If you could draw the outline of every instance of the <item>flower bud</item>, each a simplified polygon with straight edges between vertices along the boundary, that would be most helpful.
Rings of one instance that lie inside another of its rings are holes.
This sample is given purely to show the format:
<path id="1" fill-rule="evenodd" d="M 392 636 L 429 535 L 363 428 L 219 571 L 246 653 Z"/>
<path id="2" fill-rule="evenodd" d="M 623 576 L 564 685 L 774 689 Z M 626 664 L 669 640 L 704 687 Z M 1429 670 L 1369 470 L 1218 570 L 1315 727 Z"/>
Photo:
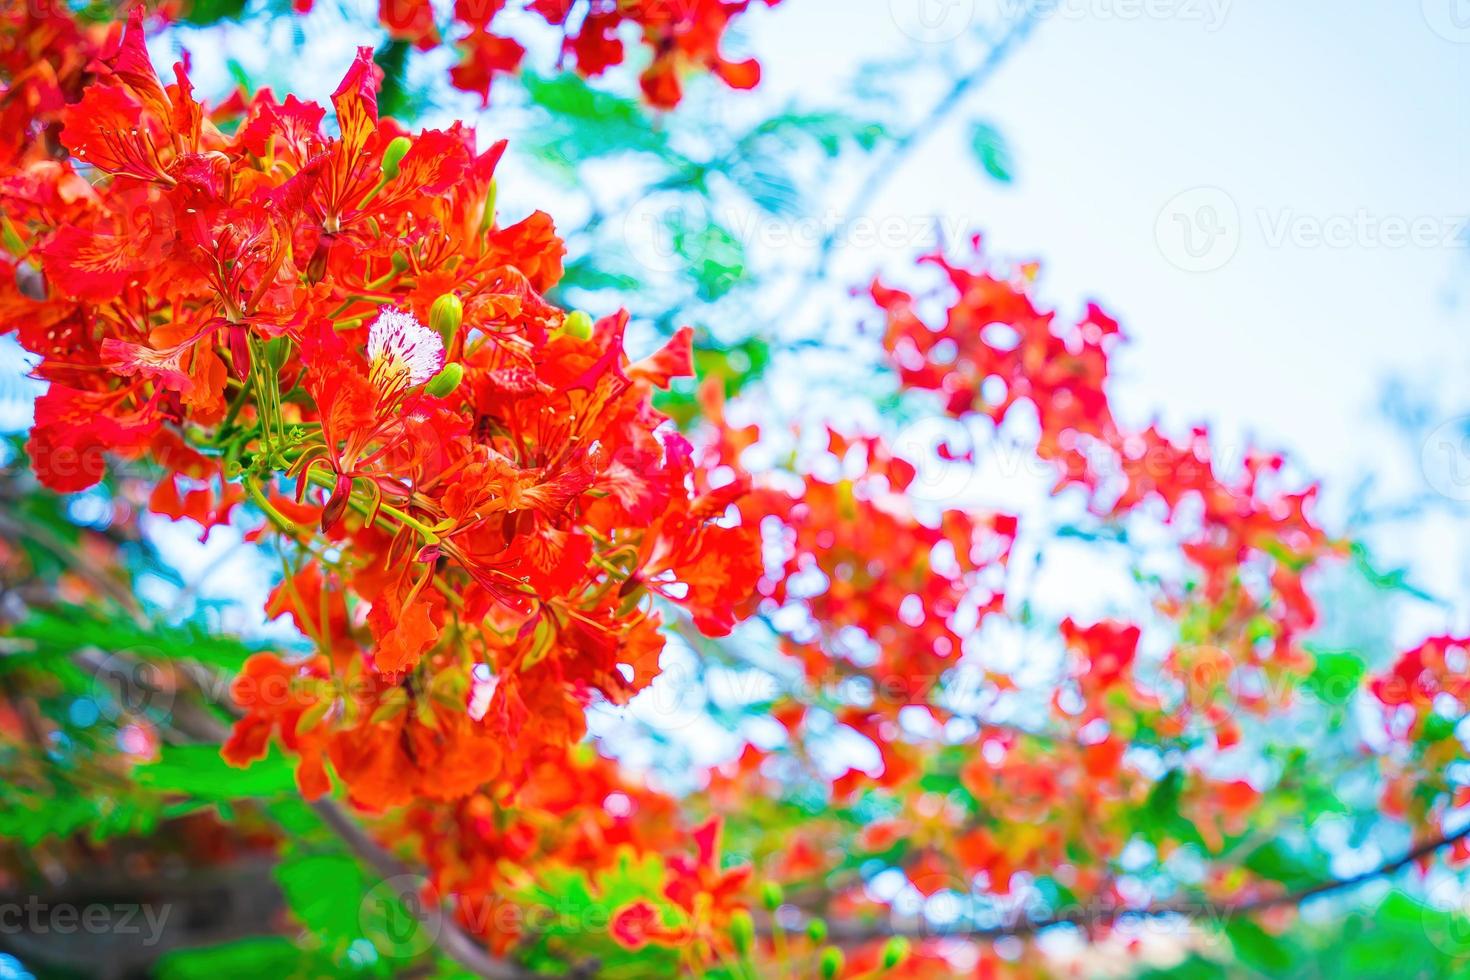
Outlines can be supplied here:
<path id="1" fill-rule="evenodd" d="M 889 939 L 883 947 L 881 959 L 883 970 L 895 968 L 907 959 L 910 951 L 910 945 L 907 939 L 898 935 Z"/>
<path id="2" fill-rule="evenodd" d="M 464 370 L 461 364 L 454 362 L 445 365 L 433 378 L 427 382 L 425 390 L 430 395 L 434 397 L 443 398 L 453 393 L 459 386 L 463 378 Z"/>
<path id="3" fill-rule="evenodd" d="M 306 279 L 311 284 L 317 283 L 325 276 L 330 250 L 336 239 L 335 235 L 329 232 L 324 232 L 320 237 L 306 268 Z"/>
<path id="4" fill-rule="evenodd" d="M 833 980 L 841 974 L 844 964 L 844 956 L 841 950 L 833 946 L 829 946 L 822 950 L 820 962 L 820 974 L 823 980 Z"/>
<path id="5" fill-rule="evenodd" d="M 784 892 L 780 884 L 774 881 L 764 881 L 761 887 L 761 893 L 762 903 L 768 911 L 773 911 L 781 905 L 784 899 Z"/>
<path id="6" fill-rule="evenodd" d="M 481 221 L 478 230 L 481 235 L 488 232 L 494 227 L 496 218 L 496 208 L 498 189 L 496 180 L 492 179 L 483 208 Z"/>
<path id="7" fill-rule="evenodd" d="M 587 340 L 592 336 L 594 324 L 590 315 L 580 310 L 574 310 L 567 314 L 562 325 L 563 332 L 580 340 Z"/>
<path id="8" fill-rule="evenodd" d="M 411 142 L 407 136 L 398 136 L 393 139 L 384 150 L 382 161 L 382 171 L 384 180 L 392 180 L 398 176 L 401 161 L 411 147 Z"/>
<path id="9" fill-rule="evenodd" d="M 738 909 L 731 914 L 729 929 L 732 942 L 737 953 L 743 957 L 748 956 L 753 945 L 755 932 L 754 922 L 749 912 L 743 909 Z"/>
<path id="10" fill-rule="evenodd" d="M 323 532 L 329 531 L 342 517 L 350 503 L 353 487 L 353 480 L 349 475 L 339 473 L 333 490 L 324 508 L 320 518 L 320 527 Z"/>
<path id="11" fill-rule="evenodd" d="M 826 939 L 828 932 L 828 928 L 826 922 L 822 919 L 818 918 L 814 918 L 807 924 L 806 933 L 809 939 L 815 944 L 820 944 Z"/>
<path id="12" fill-rule="evenodd" d="M 439 296 L 430 307 L 429 327 L 439 333 L 447 351 L 451 346 L 463 321 L 463 304 L 457 294 L 451 292 Z"/>
<path id="13" fill-rule="evenodd" d="M 242 324 L 230 324 L 226 329 L 227 345 L 231 360 L 231 367 L 235 377 L 243 381 L 249 376 L 251 368 L 251 358 L 249 350 L 247 329 Z"/>

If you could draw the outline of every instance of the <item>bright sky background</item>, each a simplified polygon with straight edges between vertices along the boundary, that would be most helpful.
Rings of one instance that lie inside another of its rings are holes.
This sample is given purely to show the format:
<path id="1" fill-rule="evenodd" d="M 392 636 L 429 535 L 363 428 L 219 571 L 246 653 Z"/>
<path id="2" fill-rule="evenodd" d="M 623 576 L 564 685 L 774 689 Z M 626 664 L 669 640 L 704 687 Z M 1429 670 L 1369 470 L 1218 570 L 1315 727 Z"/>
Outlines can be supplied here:
<path id="1" fill-rule="evenodd" d="M 1389 377 L 1404 377 L 1413 393 L 1436 403 L 1428 429 L 1470 409 L 1463 381 L 1470 359 L 1470 254 L 1464 246 L 1470 214 L 1470 4 L 1444 0 L 1349 5 L 1317 0 L 1058 0 L 1057 9 L 964 108 L 911 155 L 872 208 L 874 216 L 942 216 L 946 226 L 982 229 L 992 253 L 1043 261 L 1043 294 L 1065 312 L 1095 298 L 1121 320 L 1132 341 L 1117 361 L 1114 401 L 1137 423 L 1159 414 L 1173 431 L 1208 420 L 1227 448 L 1246 437 L 1289 454 L 1326 483 L 1325 509 L 1341 508 L 1349 487 L 1367 474 L 1403 493 L 1426 488 L 1417 450 L 1383 425 L 1379 405 Z M 751 18 L 749 38 L 766 68 L 764 98 L 820 92 L 827 79 L 847 77 L 858 63 L 903 49 L 923 22 L 942 40 L 1006 0 L 848 0 L 837 15 L 829 2 L 794 0 Z M 1445 532 L 1451 517 L 1463 529 L 1465 509 L 1408 533 L 1374 542 L 1392 560 L 1408 561 L 1435 590 L 1459 599 L 1470 590 L 1470 568 Z M 1016 181 L 1008 187 L 984 178 L 964 143 L 974 118 L 995 123 L 1010 144 Z M 881 264 L 900 269 L 904 256 L 870 252 L 846 257 L 858 277 Z M 1429 614 L 1411 629 L 1465 628 L 1464 599 L 1456 612 Z M 1200 246 L 1209 227 L 1223 231 L 1195 262 L 1183 249 L 1183 226 Z"/>
<path id="2" fill-rule="evenodd" d="M 929 139 L 890 182 L 873 212 L 966 218 L 1002 254 L 1042 259 L 1046 292 L 1066 308 L 1096 297 L 1123 321 L 1132 338 L 1117 391 L 1130 410 L 1147 414 L 1167 405 L 1167 420 L 1180 425 L 1203 418 L 1236 424 L 1299 451 L 1315 472 L 1330 472 L 1372 460 L 1357 423 L 1370 415 L 1387 372 L 1404 371 L 1431 385 L 1466 367 L 1468 310 L 1455 294 L 1470 291 L 1470 264 L 1464 251 L 1444 244 L 1470 217 L 1470 113 L 1470 4 L 1460 44 L 1435 33 L 1416 1 L 1348 5 L 1317 0 L 1060 0 L 1058 9 L 946 128 Z M 752 17 L 751 46 L 763 58 L 768 96 L 811 90 L 911 41 L 899 27 L 922 9 L 939 25 L 994 6 L 984 0 L 846 0 L 839 15 L 823 0 L 790 0 L 768 16 Z M 1176 194 L 1203 186 L 1221 188 L 1238 210 L 1236 255 L 1213 271 L 1187 272 L 1169 260 L 1178 250 L 1160 247 L 1155 224 Z M 1011 145 L 1017 179 L 1009 188 L 980 176 L 964 148 L 965 123 L 976 117 L 996 123 Z M 1367 232 L 1350 229 L 1344 248 L 1279 241 L 1279 228 L 1305 229 L 1362 214 Z M 1372 232 L 1415 218 L 1436 230 L 1432 246 L 1383 247 Z M 1133 13 L 1146 9 L 1169 12 L 1152 18 Z"/>

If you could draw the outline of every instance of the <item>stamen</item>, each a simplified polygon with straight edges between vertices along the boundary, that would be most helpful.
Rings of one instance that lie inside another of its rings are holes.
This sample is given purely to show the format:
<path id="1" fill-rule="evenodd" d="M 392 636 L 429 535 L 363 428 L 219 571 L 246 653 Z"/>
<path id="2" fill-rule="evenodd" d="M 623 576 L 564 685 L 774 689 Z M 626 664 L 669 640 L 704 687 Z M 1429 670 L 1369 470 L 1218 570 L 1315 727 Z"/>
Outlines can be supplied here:
<path id="1" fill-rule="evenodd" d="M 420 324 L 412 314 L 385 306 L 370 328 L 367 348 L 373 384 L 384 390 L 421 385 L 431 379 L 443 366 L 445 358 L 442 340 L 438 333 Z"/>

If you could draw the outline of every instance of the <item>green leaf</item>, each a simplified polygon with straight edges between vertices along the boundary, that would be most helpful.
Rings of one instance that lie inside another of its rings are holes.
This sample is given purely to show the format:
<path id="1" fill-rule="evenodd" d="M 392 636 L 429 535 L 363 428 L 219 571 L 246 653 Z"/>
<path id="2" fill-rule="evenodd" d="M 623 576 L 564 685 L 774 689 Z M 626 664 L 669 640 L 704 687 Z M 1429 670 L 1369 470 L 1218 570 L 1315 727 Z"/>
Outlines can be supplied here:
<path id="1" fill-rule="evenodd" d="M 136 768 L 134 776 L 140 785 L 156 790 L 181 793 L 209 802 L 237 800 L 295 792 L 294 769 L 289 759 L 274 747 L 265 758 L 244 769 L 232 768 L 220 757 L 218 745 L 164 745 L 159 761 Z"/>
<path id="2" fill-rule="evenodd" d="M 851 145 L 865 151 L 872 151 L 886 135 L 886 130 L 880 123 L 870 120 L 861 120 L 840 112 L 823 111 L 819 112 L 788 112 L 777 115 L 763 121 L 743 137 L 740 144 L 743 149 L 766 141 L 783 148 L 792 148 L 803 142 L 813 142 L 829 157 L 836 157 L 846 145 Z"/>
<path id="3" fill-rule="evenodd" d="M 164 659 L 186 659 L 232 671 L 237 671 L 256 649 L 235 638 L 209 632 L 201 624 L 185 623 L 175 626 L 158 622 L 142 628 L 127 616 L 108 617 L 80 606 L 59 606 L 47 609 L 35 609 L 8 634 L 34 643 L 34 654 L 43 657 L 72 657 L 78 649 L 91 648 L 110 653 L 122 653 L 141 660 Z"/>
<path id="4" fill-rule="evenodd" d="M 1307 688 L 1326 704 L 1341 705 L 1349 701 L 1359 688 L 1366 667 L 1360 657 L 1350 652 L 1314 651 L 1315 668 L 1305 681 Z"/>
<path id="5" fill-rule="evenodd" d="M 275 876 L 296 919 L 304 926 L 326 942 L 329 948 L 340 949 L 363 934 L 359 920 L 367 885 L 359 863 L 346 855 L 317 855 L 307 854 L 283 862 L 276 868 Z"/>
<path id="6" fill-rule="evenodd" d="M 999 182 L 1010 183 L 1013 179 L 1010 153 L 1002 135 L 994 126 L 984 122 L 977 122 L 972 126 L 970 144 L 973 152 L 988 175 Z"/>
<path id="7" fill-rule="evenodd" d="M 679 158 L 668 150 L 667 135 L 653 127 L 649 117 L 638 102 L 594 88 L 579 75 L 569 72 L 548 79 L 527 71 L 520 79 L 531 103 L 545 114 L 545 123 L 536 134 L 537 140 L 529 149 L 542 160 L 557 165 L 570 175 L 585 160 L 633 152 Z"/>
<path id="8" fill-rule="evenodd" d="M 710 303 L 727 294 L 745 275 L 746 254 L 743 245 L 730 231 L 713 221 L 691 227 L 683 223 L 684 215 L 680 213 L 670 217 L 670 228 L 674 250 L 688 262 L 690 272 L 695 279 L 699 298 Z"/>
<path id="9" fill-rule="evenodd" d="M 1293 957 L 1290 949 L 1283 941 L 1267 932 L 1251 920 L 1238 917 L 1227 924 L 1225 930 L 1234 947 L 1237 956 L 1241 962 L 1270 976 L 1281 976 L 1291 966 Z"/>
<path id="10" fill-rule="evenodd" d="M 296 977 L 316 975 L 307 969 L 307 956 L 286 938 L 271 936 L 262 936 L 204 948 L 176 950 L 165 955 L 154 968 L 158 980 L 251 980 L 261 977 Z"/>
<path id="11" fill-rule="evenodd" d="M 194 0 L 185 6 L 181 20 L 187 23 L 200 26 L 207 26 L 226 19 L 239 20 L 245 9 L 247 0 Z"/>
<path id="12" fill-rule="evenodd" d="M 1246 869 L 1263 878 L 1280 883 L 1290 889 L 1294 889 L 1309 886 L 1319 881 L 1324 872 L 1310 866 L 1278 840 L 1272 840 L 1251 851 L 1244 859 L 1243 864 Z"/>

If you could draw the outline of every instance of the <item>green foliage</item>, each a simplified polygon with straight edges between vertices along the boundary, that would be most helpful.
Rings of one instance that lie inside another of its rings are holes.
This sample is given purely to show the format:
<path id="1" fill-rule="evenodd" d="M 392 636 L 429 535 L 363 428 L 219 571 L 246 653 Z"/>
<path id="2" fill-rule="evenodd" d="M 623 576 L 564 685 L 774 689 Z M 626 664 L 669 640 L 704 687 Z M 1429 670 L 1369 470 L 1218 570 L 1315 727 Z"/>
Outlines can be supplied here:
<path id="1" fill-rule="evenodd" d="M 73 657 L 78 650 L 90 648 L 108 653 L 124 654 L 136 659 L 154 659 L 162 661 L 189 661 L 232 672 L 238 669 L 257 648 L 228 635 L 210 631 L 202 623 L 188 622 L 177 625 L 151 622 L 144 627 L 117 610 L 94 610 L 69 604 L 29 610 L 27 618 L 10 630 L 9 635 L 22 644 L 18 658 L 8 666 Z M 6 661 L 0 661 L 0 671 L 5 669 Z"/>
<path id="2" fill-rule="evenodd" d="M 267 936 L 246 939 L 210 947 L 178 950 L 169 953 L 160 960 L 156 969 L 158 980 L 254 980 L 261 977 L 275 977 L 284 980 L 302 980 L 329 975 L 332 964 L 330 958 L 305 953 L 294 943 L 284 937 Z"/>
<path id="3" fill-rule="evenodd" d="M 219 746 L 206 744 L 164 745 L 159 760 L 136 768 L 135 777 L 139 785 L 161 792 L 182 794 L 204 803 L 211 803 L 271 797 L 295 791 L 294 767 L 279 748 L 273 747 L 267 756 L 245 769 L 233 768 L 220 757 Z"/>
<path id="4" fill-rule="evenodd" d="M 1223 957 L 1224 950 L 1210 948 L 1207 954 L 1195 953 L 1173 968 L 1141 972 L 1138 980 L 1232 980 L 1245 977 L 1281 980 L 1439 980 L 1463 976 L 1470 965 L 1470 922 L 1464 915 L 1428 907 L 1398 891 L 1393 891 L 1374 908 L 1353 912 L 1322 927 L 1299 922 L 1287 931 L 1276 935 L 1245 919 L 1234 919 L 1223 928 L 1234 962 Z"/>
<path id="5" fill-rule="evenodd" d="M 575 73 L 565 73 L 549 78 L 525 71 L 520 79 L 532 106 L 540 110 L 539 124 L 521 147 L 570 178 L 583 161 L 630 153 L 646 153 L 672 159 L 666 134 L 653 127 L 647 111 L 636 101 L 594 88 Z"/>
<path id="6" fill-rule="evenodd" d="M 590 877 L 584 869 L 568 868 L 556 869 L 512 896 L 538 918 L 538 927 L 526 961 L 530 968 L 544 972 L 561 972 L 580 962 L 593 961 L 599 963 L 599 977 L 634 978 L 669 974 L 678 958 L 678 950 L 659 947 L 630 950 L 610 938 L 607 927 L 619 909 L 638 900 L 655 906 L 666 928 L 681 925 L 684 912 L 665 897 L 665 867 L 656 855 L 646 855 L 641 859 L 626 850 L 620 853 L 614 865 Z"/>
<path id="7" fill-rule="evenodd" d="M 1233 946 L 1236 955 L 1242 964 L 1272 976 L 1279 976 L 1292 962 L 1291 952 L 1284 942 L 1266 931 L 1259 925 L 1247 918 L 1238 918 L 1230 921 L 1225 927 L 1225 931 Z"/>
<path id="8" fill-rule="evenodd" d="M 1342 705 L 1347 703 L 1360 686 L 1366 667 L 1360 655 L 1350 651 L 1314 651 L 1315 666 L 1306 679 L 1306 687 L 1324 703 L 1332 705 Z"/>
<path id="9" fill-rule="evenodd" d="M 247 5 L 247 0 L 192 0 L 184 6 L 182 18 L 186 23 L 197 26 L 207 26 L 222 20 L 238 20 L 244 12 Z"/>
<path id="10" fill-rule="evenodd" d="M 975 122 L 971 128 L 970 143 L 972 151 L 986 173 L 995 180 L 1004 183 L 1010 183 L 1013 179 L 1011 155 L 1003 136 L 993 125 L 983 122 Z"/>

